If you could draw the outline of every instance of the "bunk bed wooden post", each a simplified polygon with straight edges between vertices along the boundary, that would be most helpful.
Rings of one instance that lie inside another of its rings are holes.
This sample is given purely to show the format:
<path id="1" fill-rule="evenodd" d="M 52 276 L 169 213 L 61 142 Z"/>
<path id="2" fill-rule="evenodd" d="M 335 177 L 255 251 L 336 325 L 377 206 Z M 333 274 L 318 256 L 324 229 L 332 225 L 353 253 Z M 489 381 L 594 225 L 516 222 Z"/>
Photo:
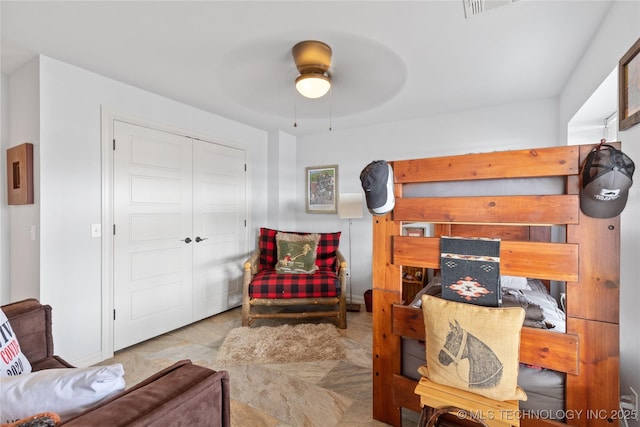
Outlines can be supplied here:
<path id="1" fill-rule="evenodd" d="M 372 285 L 373 293 L 372 310 L 375 314 L 373 318 L 373 418 L 394 426 L 401 426 L 401 408 L 393 403 L 392 394 L 376 392 L 382 390 L 393 390 L 393 374 L 401 371 L 401 353 L 397 351 L 400 347 L 400 337 L 392 333 L 392 305 L 402 301 L 401 280 L 401 268 L 392 264 L 391 254 L 392 236 L 400 234 L 402 225 L 392 219 L 392 213 L 382 216 L 373 216 L 373 246 Z M 401 185 L 395 185 L 395 195 L 400 196 L 402 190 Z"/>
<path id="2" fill-rule="evenodd" d="M 620 275 L 620 217 L 605 219 L 598 219 L 589 217 L 580 212 L 579 224 L 567 226 L 567 242 L 579 244 L 579 281 L 567 283 L 567 294 L 571 294 L 567 301 L 567 332 L 579 334 L 581 338 L 579 349 L 579 375 L 567 375 L 567 385 L 566 408 L 576 414 L 582 412 L 583 416 L 575 420 L 567 420 L 568 424 L 580 426 L 605 426 L 618 425 L 620 379 L 619 378 L 619 297 Z M 581 165 L 593 146 L 580 146 L 580 163 Z M 616 147 L 621 148 L 617 142 Z"/>

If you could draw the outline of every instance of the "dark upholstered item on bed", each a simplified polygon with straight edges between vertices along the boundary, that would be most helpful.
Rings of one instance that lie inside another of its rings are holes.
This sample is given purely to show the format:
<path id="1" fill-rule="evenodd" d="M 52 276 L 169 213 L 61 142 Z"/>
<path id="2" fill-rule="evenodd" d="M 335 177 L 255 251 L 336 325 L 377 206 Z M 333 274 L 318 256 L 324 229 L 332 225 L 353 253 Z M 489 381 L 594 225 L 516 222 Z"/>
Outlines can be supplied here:
<path id="1" fill-rule="evenodd" d="M 261 228 L 258 240 L 258 248 L 244 264 L 243 301 L 242 317 L 244 326 L 250 326 L 255 320 L 261 318 L 288 318 L 333 317 L 340 328 L 346 328 L 346 262 L 338 250 L 341 233 L 316 233 L 284 232 L 290 235 L 306 235 L 319 234 L 315 263 L 318 269 L 312 273 L 282 274 L 277 271 L 278 253 L 277 236 L 284 233 L 273 229 Z M 283 312 L 266 312 L 256 310 L 255 306 L 284 307 L 302 307 L 307 306 L 326 307 L 326 310 L 310 310 L 302 309 Z"/>
<path id="2" fill-rule="evenodd" d="M 60 425 L 71 426 L 91 426 L 98 425 L 121 426 L 175 425 L 203 425 L 230 426 L 230 411 L 229 378 L 227 371 L 217 371 L 193 364 L 187 360 L 178 362 L 130 388 L 67 420 L 63 419 Z M 30 299 L 2 306 L 22 349 L 32 366 L 34 371 L 55 368 L 73 368 L 70 364 L 54 354 L 51 326 L 51 306 L 41 304 L 37 299 Z"/>

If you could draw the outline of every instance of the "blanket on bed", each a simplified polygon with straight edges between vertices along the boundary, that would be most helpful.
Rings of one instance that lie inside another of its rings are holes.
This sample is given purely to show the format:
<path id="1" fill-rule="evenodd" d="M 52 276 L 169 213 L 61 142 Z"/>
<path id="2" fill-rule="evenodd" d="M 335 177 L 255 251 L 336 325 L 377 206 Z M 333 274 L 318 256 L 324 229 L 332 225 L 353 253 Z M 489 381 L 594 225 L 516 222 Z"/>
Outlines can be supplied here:
<path id="1" fill-rule="evenodd" d="M 441 244 L 442 298 L 449 300 L 491 307 L 498 307 L 501 303 L 500 278 L 500 239 L 446 237 L 442 236 Z"/>
<path id="2" fill-rule="evenodd" d="M 521 307 L 526 311 L 524 326 L 543 329 L 554 329 L 560 332 L 564 332 L 565 316 L 554 298 L 548 294 L 544 285 L 537 279 L 526 279 L 529 290 L 521 290 L 501 287 L 502 297 L 502 307 Z M 417 308 L 421 308 L 421 298 L 423 294 L 442 297 L 442 279 L 439 273 L 420 291 L 416 295 L 410 306 Z"/>

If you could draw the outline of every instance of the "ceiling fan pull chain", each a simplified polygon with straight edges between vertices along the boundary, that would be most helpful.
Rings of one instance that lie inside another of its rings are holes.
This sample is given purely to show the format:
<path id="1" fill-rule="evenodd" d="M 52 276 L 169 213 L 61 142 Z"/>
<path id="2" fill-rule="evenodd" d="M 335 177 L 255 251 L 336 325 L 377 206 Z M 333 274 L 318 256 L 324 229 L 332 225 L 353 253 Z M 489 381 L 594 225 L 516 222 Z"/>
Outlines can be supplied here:
<path id="1" fill-rule="evenodd" d="M 293 127 L 297 127 L 297 100 L 296 93 L 294 93 L 294 122 Z"/>
<path id="2" fill-rule="evenodd" d="M 332 91 L 330 87 L 329 92 L 329 100 L 330 98 L 329 105 L 329 131 L 332 131 Z"/>

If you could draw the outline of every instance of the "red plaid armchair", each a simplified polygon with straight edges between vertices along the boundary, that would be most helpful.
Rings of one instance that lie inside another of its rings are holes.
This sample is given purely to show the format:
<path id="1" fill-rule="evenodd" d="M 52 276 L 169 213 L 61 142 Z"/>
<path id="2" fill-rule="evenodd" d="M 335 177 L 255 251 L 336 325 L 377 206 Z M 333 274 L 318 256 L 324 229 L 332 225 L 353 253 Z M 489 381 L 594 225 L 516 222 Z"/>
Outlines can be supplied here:
<path id="1" fill-rule="evenodd" d="M 342 329 L 346 328 L 346 276 L 347 262 L 338 250 L 340 236 L 341 232 L 329 233 L 320 233 L 316 259 L 317 270 L 312 274 L 278 274 L 275 269 L 277 258 L 276 235 L 279 231 L 261 227 L 258 244 L 258 248 L 244 264 L 242 319 L 243 326 L 249 326 L 258 318 L 308 318 L 331 317 L 335 318 L 337 326 Z M 274 310 L 256 309 L 257 306 L 271 306 L 286 308 L 298 306 L 300 310 Z M 309 306 L 321 306 L 327 309 L 311 310 Z M 294 234 L 309 234 L 296 232 Z"/>

